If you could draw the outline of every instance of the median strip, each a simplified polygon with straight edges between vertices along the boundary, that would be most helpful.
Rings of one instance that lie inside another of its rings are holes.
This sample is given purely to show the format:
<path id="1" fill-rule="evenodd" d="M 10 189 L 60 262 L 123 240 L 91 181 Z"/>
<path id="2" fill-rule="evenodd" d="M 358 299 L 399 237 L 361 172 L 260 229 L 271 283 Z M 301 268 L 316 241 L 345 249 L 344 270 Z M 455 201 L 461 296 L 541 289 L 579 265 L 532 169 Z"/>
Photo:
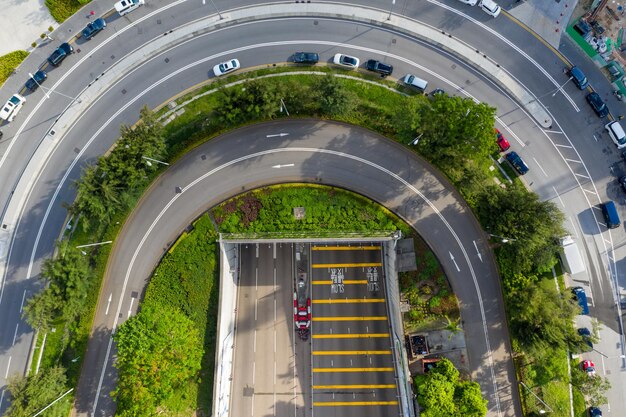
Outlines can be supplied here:
<path id="1" fill-rule="evenodd" d="M 362 334 L 358 334 L 317 334 L 313 335 L 313 339 L 329 339 L 336 338 L 341 339 L 341 338 L 345 339 L 352 338 L 378 338 L 389 337 L 389 333 L 382 333 Z"/>
<path id="2" fill-rule="evenodd" d="M 360 402 L 314 402 L 313 405 L 316 406 L 370 406 L 391 405 L 396 405 L 399 403 L 396 401 L 362 401 Z"/>
<path id="3" fill-rule="evenodd" d="M 391 350 L 366 350 L 364 351 L 314 351 L 311 353 L 315 356 L 316 355 L 387 355 L 391 354 Z"/>
<path id="4" fill-rule="evenodd" d="M 393 372 L 395 368 L 389 367 L 382 367 L 380 368 L 313 368 L 313 373 L 332 372 Z"/>
<path id="5" fill-rule="evenodd" d="M 333 264 L 312 264 L 312 268 L 316 269 L 327 268 L 347 268 L 370 267 L 382 267 L 382 263 L 378 262 L 374 262 L 370 263 L 341 263 Z"/>
<path id="6" fill-rule="evenodd" d="M 366 284 L 369 282 L 366 280 L 345 280 L 340 283 L 342 284 L 347 284 L 345 285 L 352 284 Z M 330 280 L 315 280 L 311 282 L 314 285 L 332 285 L 334 281 Z"/>
<path id="7" fill-rule="evenodd" d="M 313 246 L 310 250 L 317 251 L 359 251 L 370 250 L 380 250 L 382 246 Z"/>
<path id="8" fill-rule="evenodd" d="M 311 320 L 316 321 L 324 322 L 331 321 L 386 321 L 388 316 L 362 316 L 354 317 L 350 316 L 332 317 L 318 317 L 314 316 Z"/>
<path id="9" fill-rule="evenodd" d="M 323 390 L 348 389 L 391 389 L 396 388 L 396 384 L 380 384 L 376 385 L 313 385 L 313 389 Z"/>
<path id="10" fill-rule="evenodd" d="M 323 300 L 319 299 L 315 300 L 315 299 L 311 303 L 318 304 L 337 304 L 344 303 L 342 304 L 353 303 L 381 303 L 385 302 L 385 299 L 325 299 Z"/>

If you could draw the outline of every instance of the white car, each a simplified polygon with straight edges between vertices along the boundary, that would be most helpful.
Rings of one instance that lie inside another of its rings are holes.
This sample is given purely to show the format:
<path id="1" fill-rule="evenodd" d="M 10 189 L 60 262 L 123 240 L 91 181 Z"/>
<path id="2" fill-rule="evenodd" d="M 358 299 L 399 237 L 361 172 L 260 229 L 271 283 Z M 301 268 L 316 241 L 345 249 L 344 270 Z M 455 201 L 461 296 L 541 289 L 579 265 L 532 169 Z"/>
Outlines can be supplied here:
<path id="1" fill-rule="evenodd" d="M 495 18 L 500 14 L 501 10 L 500 6 L 492 0 L 481 0 L 479 4 L 479 5 L 484 12 Z"/>
<path id="2" fill-rule="evenodd" d="M 221 76 L 236 70 L 240 68 L 240 62 L 236 59 L 231 59 L 231 60 L 220 63 L 214 66 L 213 71 L 216 76 Z"/>
<path id="3" fill-rule="evenodd" d="M 478 0 L 458 0 L 461 1 L 461 2 L 471 6 L 475 6 L 478 2 Z"/>
<path id="4" fill-rule="evenodd" d="M 23 105 L 26 101 L 24 97 L 18 94 L 14 94 L 5 104 L 0 111 L 0 119 L 10 122 L 13 121 L 19 111 Z"/>
<path id="5" fill-rule="evenodd" d="M 352 69 L 354 69 L 358 67 L 360 62 L 358 58 L 346 55 L 339 53 L 338 53 L 334 55 L 333 62 L 334 64 L 346 67 Z"/>
<path id="6" fill-rule="evenodd" d="M 129 13 L 144 4 L 145 4 L 145 0 L 122 0 L 114 4 L 114 7 L 121 17 L 125 15 L 125 14 Z"/>

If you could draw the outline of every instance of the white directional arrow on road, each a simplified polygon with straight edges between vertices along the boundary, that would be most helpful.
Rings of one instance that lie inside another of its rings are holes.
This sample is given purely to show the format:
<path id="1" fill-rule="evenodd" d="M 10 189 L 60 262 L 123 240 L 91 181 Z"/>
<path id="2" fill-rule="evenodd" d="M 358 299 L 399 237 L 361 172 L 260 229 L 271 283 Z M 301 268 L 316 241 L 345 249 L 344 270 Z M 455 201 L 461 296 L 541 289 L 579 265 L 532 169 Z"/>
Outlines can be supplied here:
<path id="1" fill-rule="evenodd" d="M 459 271 L 460 273 L 460 269 L 457 264 L 454 257 L 451 252 L 449 252 L 451 259 L 455 266 L 458 272 Z"/>
<path id="2" fill-rule="evenodd" d="M 292 163 L 290 164 L 284 164 L 280 165 L 282 164 L 272 166 L 272 168 L 277 168 L 288 167 L 292 167 L 296 165 Z"/>
<path id="3" fill-rule="evenodd" d="M 287 136 L 290 134 L 288 133 L 281 133 L 277 134 L 274 134 L 266 135 L 267 138 L 280 137 Z"/>
<path id="4" fill-rule="evenodd" d="M 477 256 L 478 256 L 481 262 L 482 262 L 482 257 L 477 246 L 476 241 L 473 241 L 473 243 L 475 247 L 477 252 Z"/>
<path id="5" fill-rule="evenodd" d="M 108 315 L 109 309 L 112 299 L 112 293 L 111 293 L 108 299 L 108 302 L 107 307 L 105 313 L 105 315 Z"/>

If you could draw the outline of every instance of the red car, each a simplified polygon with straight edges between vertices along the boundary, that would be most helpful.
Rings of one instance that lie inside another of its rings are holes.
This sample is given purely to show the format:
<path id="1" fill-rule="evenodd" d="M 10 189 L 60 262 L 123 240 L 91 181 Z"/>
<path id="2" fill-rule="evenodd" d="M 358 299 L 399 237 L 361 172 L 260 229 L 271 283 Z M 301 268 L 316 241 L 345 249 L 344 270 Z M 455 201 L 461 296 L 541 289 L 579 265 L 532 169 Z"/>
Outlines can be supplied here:
<path id="1" fill-rule="evenodd" d="M 494 129 L 496 135 L 497 143 L 501 151 L 502 152 L 503 152 L 507 151 L 510 147 L 510 145 L 506 138 L 504 137 L 498 129 Z"/>
<path id="2" fill-rule="evenodd" d="M 595 370 L 595 364 L 590 360 L 584 360 L 582 363 L 582 367 L 585 372 L 586 372 L 588 376 L 595 376 L 596 371 Z"/>

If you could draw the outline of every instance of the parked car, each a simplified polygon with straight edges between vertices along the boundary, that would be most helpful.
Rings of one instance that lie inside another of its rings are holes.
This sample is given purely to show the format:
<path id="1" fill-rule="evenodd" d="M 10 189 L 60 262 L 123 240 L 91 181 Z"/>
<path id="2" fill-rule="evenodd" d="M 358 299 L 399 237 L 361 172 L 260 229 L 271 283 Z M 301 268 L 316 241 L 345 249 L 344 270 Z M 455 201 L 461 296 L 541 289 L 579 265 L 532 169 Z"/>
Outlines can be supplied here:
<path id="1" fill-rule="evenodd" d="M 602 411 L 598 408 L 594 407 L 590 407 L 588 411 L 590 416 L 591 417 L 602 417 Z"/>
<path id="2" fill-rule="evenodd" d="M 0 111 L 0 119 L 10 122 L 13 121 L 19 111 L 22 107 L 26 100 L 24 97 L 18 94 L 14 94 L 5 104 Z"/>
<path id="3" fill-rule="evenodd" d="M 446 94 L 444 90 L 440 88 L 436 88 L 430 92 L 430 96 L 433 97 L 437 95 L 444 95 Z"/>
<path id="4" fill-rule="evenodd" d="M 472 6 L 475 6 L 478 2 L 478 0 L 458 0 L 465 4 Z"/>
<path id="5" fill-rule="evenodd" d="M 583 328 L 579 328 L 577 331 L 578 333 L 589 348 L 589 349 L 586 350 L 587 352 L 593 350 L 593 343 L 591 340 L 591 333 L 589 329 L 585 327 Z"/>
<path id="6" fill-rule="evenodd" d="M 500 14 L 501 10 L 500 6 L 492 0 L 481 0 L 479 4 L 479 5 L 484 12 L 491 16 L 495 18 Z"/>
<path id="7" fill-rule="evenodd" d="M 296 52 L 293 57 L 295 63 L 306 64 L 314 64 L 318 63 L 319 59 L 319 55 L 317 53 L 311 52 Z"/>
<path id="8" fill-rule="evenodd" d="M 114 4 L 114 7 L 121 17 L 131 12 L 139 7 L 144 4 L 144 0 L 121 0 Z"/>
<path id="9" fill-rule="evenodd" d="M 89 22 L 83 30 L 81 34 L 83 39 L 88 40 L 92 38 L 106 27 L 106 21 L 102 18 L 96 18 L 93 22 Z"/>
<path id="10" fill-rule="evenodd" d="M 575 85 L 581 90 L 582 90 L 586 89 L 589 83 L 588 82 L 587 78 L 583 72 L 578 67 L 574 66 L 568 72 L 569 76 L 573 78 L 572 79 Z"/>
<path id="11" fill-rule="evenodd" d="M 508 141 L 496 127 L 495 132 L 496 136 L 496 140 L 501 152 L 505 152 L 506 151 L 510 148 L 510 144 Z"/>
<path id="12" fill-rule="evenodd" d="M 405 84 L 418 90 L 423 93 L 426 89 L 428 85 L 428 82 L 416 76 L 411 74 L 407 74 L 402 80 Z"/>
<path id="13" fill-rule="evenodd" d="M 69 55 L 73 53 L 73 47 L 68 43 L 63 43 L 46 59 L 52 66 L 56 66 L 60 65 L 63 60 Z"/>
<path id="14" fill-rule="evenodd" d="M 508 161 L 515 169 L 520 175 L 525 175 L 529 170 L 528 166 L 525 163 L 522 159 L 515 151 L 506 154 L 506 158 Z"/>
<path id="15" fill-rule="evenodd" d="M 617 210 L 613 201 L 608 201 L 600 205 L 602 213 L 606 223 L 606 227 L 610 229 L 616 228 L 620 227 L 621 223 Z"/>
<path id="16" fill-rule="evenodd" d="M 352 69 L 358 68 L 360 62 L 358 58 L 346 55 L 339 53 L 338 53 L 334 55 L 333 62 L 334 64 L 346 67 Z"/>
<path id="17" fill-rule="evenodd" d="M 31 77 L 26 81 L 25 86 L 28 90 L 33 91 L 35 91 L 39 86 L 42 83 L 47 79 L 47 74 L 44 70 L 40 70 L 36 72 L 35 72 L 32 77 Z"/>
<path id="18" fill-rule="evenodd" d="M 586 293 L 583 287 L 572 287 L 571 290 L 574 297 L 577 301 L 582 310 L 581 313 L 585 315 L 589 315 L 589 308 Z"/>
<path id="19" fill-rule="evenodd" d="M 592 92 L 585 97 L 587 101 L 598 116 L 602 118 L 607 116 L 609 112 L 608 108 L 601 98 L 597 92 Z"/>
<path id="20" fill-rule="evenodd" d="M 392 75 L 393 70 L 393 66 L 373 59 L 369 59 L 366 64 L 366 69 L 371 71 L 376 72 L 384 76 Z"/>
<path id="21" fill-rule="evenodd" d="M 609 134 L 611 139 L 619 150 L 620 149 L 626 148 L 626 134 L 621 124 L 617 121 L 612 121 L 605 125 L 605 128 Z"/>
<path id="22" fill-rule="evenodd" d="M 595 363 L 590 360 L 584 360 L 583 362 L 582 360 L 582 365 L 583 371 L 585 371 L 589 377 L 595 376 L 596 372 L 595 369 Z"/>
<path id="23" fill-rule="evenodd" d="M 213 71 L 216 76 L 221 76 L 236 70 L 240 68 L 240 62 L 236 59 L 233 59 L 220 63 L 214 66 Z"/>

